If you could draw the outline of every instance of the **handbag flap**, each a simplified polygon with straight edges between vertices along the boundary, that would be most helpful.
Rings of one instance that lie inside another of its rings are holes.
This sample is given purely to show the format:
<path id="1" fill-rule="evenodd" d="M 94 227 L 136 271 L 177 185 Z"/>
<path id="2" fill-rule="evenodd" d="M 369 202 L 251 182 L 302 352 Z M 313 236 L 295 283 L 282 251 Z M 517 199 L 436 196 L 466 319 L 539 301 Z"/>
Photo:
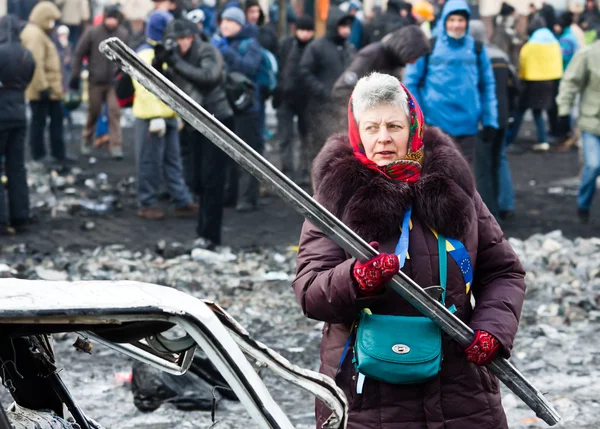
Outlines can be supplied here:
<path id="1" fill-rule="evenodd" d="M 430 361 L 437 358 L 441 352 L 441 330 L 427 317 L 398 316 L 369 314 L 363 311 L 361 314 L 357 333 L 356 346 L 362 353 L 379 360 L 395 363 L 421 363 Z"/>

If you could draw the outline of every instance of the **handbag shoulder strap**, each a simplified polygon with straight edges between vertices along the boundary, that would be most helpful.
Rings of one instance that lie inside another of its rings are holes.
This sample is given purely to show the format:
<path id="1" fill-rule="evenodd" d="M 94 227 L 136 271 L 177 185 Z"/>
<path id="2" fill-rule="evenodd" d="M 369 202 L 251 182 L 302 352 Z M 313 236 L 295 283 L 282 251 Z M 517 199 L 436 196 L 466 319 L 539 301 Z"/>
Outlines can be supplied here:
<path id="1" fill-rule="evenodd" d="M 440 281 L 440 285 L 443 289 L 442 296 L 442 304 L 445 305 L 446 292 L 447 286 L 447 256 L 446 239 L 444 235 L 437 233 L 438 242 L 439 264 Z"/>

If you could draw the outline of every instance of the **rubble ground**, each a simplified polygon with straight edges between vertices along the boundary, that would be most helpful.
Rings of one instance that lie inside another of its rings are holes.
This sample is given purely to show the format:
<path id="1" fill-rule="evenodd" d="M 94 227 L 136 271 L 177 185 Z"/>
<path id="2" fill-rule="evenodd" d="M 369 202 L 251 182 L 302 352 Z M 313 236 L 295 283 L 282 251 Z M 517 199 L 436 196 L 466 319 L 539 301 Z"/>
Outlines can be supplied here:
<path id="1" fill-rule="evenodd" d="M 6 247 L 2 258 L 9 264 L 0 267 L 0 274 L 34 279 L 99 280 L 137 280 L 175 287 L 197 297 L 213 300 L 221 304 L 257 339 L 273 348 L 294 363 L 317 371 L 322 323 L 303 317 L 291 287 L 295 266 L 296 248 L 274 247 L 237 252 L 225 247 L 216 252 L 195 252 L 195 258 L 187 253 L 167 260 L 151 251 L 135 251 L 116 245 L 74 252 L 62 251 L 44 257 L 22 254 L 20 246 Z M 600 326 L 600 238 L 568 240 L 559 230 L 545 235 L 535 235 L 526 240 L 510 239 L 528 271 L 528 291 L 512 361 L 555 405 L 563 418 L 562 428 L 577 429 L 596 428 L 600 402 L 600 351 L 593 339 Z M 71 334 L 56 335 L 56 350 L 64 379 L 87 413 L 109 428 L 202 428 L 211 425 L 210 412 L 183 412 L 165 405 L 149 415 L 135 409 L 128 385 L 121 385 L 121 373 L 130 371 L 132 360 L 97 344 L 91 356 L 78 352 L 72 347 L 75 337 Z M 264 382 L 298 428 L 314 428 L 313 399 L 309 395 L 277 379 L 263 368 Z M 518 429 L 547 427 L 518 399 L 505 388 L 503 400 L 511 428 Z M 256 427 L 239 404 L 223 400 L 218 407 L 216 416 L 223 428 Z M 3 404 L 8 404 L 8 394 L 4 391 Z"/>

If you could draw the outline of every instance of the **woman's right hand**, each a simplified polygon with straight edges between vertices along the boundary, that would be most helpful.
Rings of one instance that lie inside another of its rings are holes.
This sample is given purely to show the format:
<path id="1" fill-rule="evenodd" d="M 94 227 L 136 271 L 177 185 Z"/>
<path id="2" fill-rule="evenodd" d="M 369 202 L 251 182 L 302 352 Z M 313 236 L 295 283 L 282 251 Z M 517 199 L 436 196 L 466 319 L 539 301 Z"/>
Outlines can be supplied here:
<path id="1" fill-rule="evenodd" d="M 360 295 L 367 296 L 373 296 L 381 293 L 386 285 L 400 269 L 398 256 L 394 254 L 381 253 L 365 262 L 356 261 L 353 267 L 352 274 L 359 291 Z M 380 245 L 376 242 L 371 242 L 370 245 L 378 251 Z"/>

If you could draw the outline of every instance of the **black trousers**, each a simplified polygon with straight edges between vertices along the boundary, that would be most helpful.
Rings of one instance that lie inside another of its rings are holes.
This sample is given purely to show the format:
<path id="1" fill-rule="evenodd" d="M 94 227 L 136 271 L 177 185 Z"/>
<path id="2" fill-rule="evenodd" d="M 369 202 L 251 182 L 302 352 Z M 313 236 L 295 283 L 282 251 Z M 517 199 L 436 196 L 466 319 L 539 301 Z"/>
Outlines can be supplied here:
<path id="1" fill-rule="evenodd" d="M 227 205 L 233 205 L 240 200 L 239 202 L 249 203 L 253 206 L 257 206 L 259 195 L 259 183 L 257 179 L 236 163 L 228 157 L 227 166 L 226 188 L 225 192 Z M 264 149 L 264 139 L 261 132 L 262 128 L 259 112 L 237 114 L 235 117 L 235 133 L 243 140 L 260 154 L 262 154 Z"/>
<path id="2" fill-rule="evenodd" d="M 25 165 L 25 150 L 26 124 L 24 123 L 20 126 L 12 126 L 9 128 L 4 128 L 0 122 L 0 170 L 7 176 L 7 182 L 6 187 L 0 180 L 0 225 L 6 225 L 9 223 L 15 227 L 26 222 L 29 218 L 29 195 L 27 181 L 27 173 Z M 8 197 L 8 206 L 6 200 L 6 194 Z M 1 162 L 3 157 L 4 163 Z"/>
<path id="3" fill-rule="evenodd" d="M 230 160 L 229 156 L 208 139 L 198 132 L 189 130 L 181 135 L 181 140 L 188 140 L 193 170 L 190 172 L 192 188 L 199 196 L 199 207 L 197 231 L 198 236 L 211 240 L 215 244 L 221 244 L 225 179 L 227 162 Z M 221 121 L 228 129 L 233 129 L 235 124 L 233 117 Z"/>
<path id="4" fill-rule="evenodd" d="M 50 151 L 52 156 L 57 160 L 64 160 L 66 155 L 64 139 L 63 122 L 63 107 L 61 101 L 53 100 L 48 100 L 44 101 L 31 101 L 30 104 L 32 115 L 29 130 L 29 145 L 33 160 L 40 160 L 46 156 L 46 152 L 44 140 L 44 135 L 48 117 L 50 117 Z"/>
<path id="5" fill-rule="evenodd" d="M 304 108 L 284 101 L 278 109 L 277 113 L 279 148 L 279 153 L 281 160 L 281 169 L 284 174 L 297 180 L 309 175 L 308 157 L 306 151 L 308 129 L 306 121 L 306 113 Z M 297 170 L 294 164 L 294 143 L 295 129 L 294 118 L 298 117 L 298 131 L 300 138 L 300 162 Z"/>

